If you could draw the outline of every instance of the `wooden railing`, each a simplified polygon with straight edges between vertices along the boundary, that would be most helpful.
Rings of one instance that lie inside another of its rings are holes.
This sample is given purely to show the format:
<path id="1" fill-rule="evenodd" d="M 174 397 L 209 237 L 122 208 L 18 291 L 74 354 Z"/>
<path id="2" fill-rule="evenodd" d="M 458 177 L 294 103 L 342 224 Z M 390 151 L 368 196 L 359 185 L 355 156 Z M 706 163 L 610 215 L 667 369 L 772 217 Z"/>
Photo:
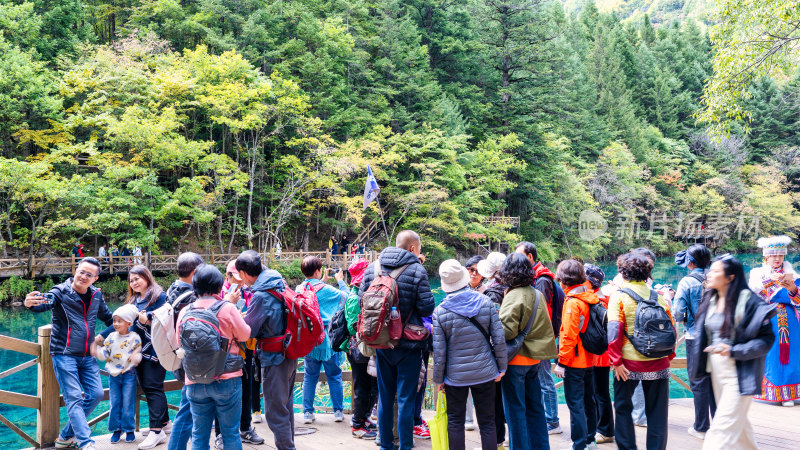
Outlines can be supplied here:
<path id="1" fill-rule="evenodd" d="M 113 274 L 118 273 L 127 273 L 132 266 L 138 264 L 143 264 L 152 271 L 172 271 L 176 269 L 178 255 L 154 255 L 146 254 L 141 256 L 104 256 L 86 255 L 95 257 L 100 261 L 103 273 Z M 308 256 L 316 256 L 323 260 L 326 267 L 339 267 L 346 268 L 354 259 L 364 258 L 371 262 L 377 258 L 378 252 L 370 251 L 358 255 L 344 254 L 333 254 L 329 251 L 299 252 L 282 252 L 278 255 L 262 253 L 262 261 L 268 266 L 272 263 L 289 262 L 302 259 Z M 74 273 L 80 258 L 71 255 L 67 257 L 46 257 L 32 258 L 29 272 L 35 275 L 68 275 Z M 29 268 L 27 259 L 0 259 L 0 276 L 23 275 L 27 273 Z M 237 257 L 239 253 L 217 254 L 212 253 L 201 255 L 206 263 L 220 266 Z"/>
<path id="2" fill-rule="evenodd" d="M 0 349 L 19 352 L 33 356 L 35 358 L 0 373 L 0 379 L 37 365 L 37 396 L 2 390 L 0 390 L 0 404 L 37 409 L 37 422 L 35 439 L 26 433 L 7 418 L 0 414 L 0 421 L 23 439 L 35 447 L 40 448 L 51 446 L 58 436 L 60 430 L 59 411 L 65 403 L 60 393 L 51 358 L 49 353 L 52 325 L 46 325 L 38 328 L 38 342 L 31 342 L 3 335 L 0 335 Z M 139 430 L 141 402 L 147 402 L 141 389 L 137 386 L 137 403 L 135 417 L 137 431 Z M 183 382 L 179 380 L 169 380 L 164 382 L 164 392 L 182 390 Z M 686 369 L 686 358 L 675 358 L 670 365 L 670 369 Z M 342 372 L 342 381 L 350 382 L 350 396 L 352 400 L 352 372 L 348 370 Z M 108 410 L 87 422 L 91 427 L 109 416 Z M 671 378 L 691 392 L 689 385 L 672 372 Z M 294 383 L 303 383 L 304 372 L 298 372 Z M 102 400 L 109 400 L 109 389 L 105 388 Z M 321 372 L 319 382 L 327 381 L 325 374 Z M 177 411 L 178 405 L 167 404 L 168 408 Z M 431 380 L 433 370 L 429 369 L 427 379 Z M 319 410 L 330 411 L 328 407 L 315 407 Z M 556 383 L 556 388 L 562 387 L 564 381 Z M 684 342 L 682 337 L 678 342 L 678 347 Z M 107 371 L 101 370 L 101 374 L 108 376 Z M 344 413 L 350 414 L 352 410 L 345 410 Z"/>

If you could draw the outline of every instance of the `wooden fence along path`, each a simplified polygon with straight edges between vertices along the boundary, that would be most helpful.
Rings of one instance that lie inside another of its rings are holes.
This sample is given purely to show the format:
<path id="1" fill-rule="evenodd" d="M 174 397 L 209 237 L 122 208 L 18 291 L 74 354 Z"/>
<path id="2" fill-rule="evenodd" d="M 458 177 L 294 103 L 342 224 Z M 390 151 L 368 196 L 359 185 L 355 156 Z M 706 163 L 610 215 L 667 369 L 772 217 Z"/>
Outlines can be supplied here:
<path id="1" fill-rule="evenodd" d="M 0 277 L 34 275 L 32 276 L 53 275 L 72 275 L 81 258 L 71 255 L 67 257 L 59 257 L 55 256 L 27 258 L 12 258 L 0 259 Z M 146 254 L 142 256 L 109 256 L 101 257 L 93 255 L 86 255 L 97 258 L 101 263 L 103 273 L 113 274 L 118 273 L 126 273 L 133 265 L 143 264 L 152 271 L 175 271 L 178 255 L 156 255 Z M 349 251 L 347 254 L 333 254 L 329 251 L 297 252 L 282 252 L 278 255 L 262 253 L 262 259 L 267 266 L 274 262 L 280 263 L 301 260 L 308 256 L 316 256 L 322 260 L 326 267 L 341 267 L 345 269 L 355 259 L 364 258 L 371 262 L 377 258 L 378 252 L 374 251 L 368 251 L 363 254 L 351 255 Z M 201 254 L 206 263 L 219 266 L 223 266 L 229 261 L 236 258 L 240 253 L 216 254 Z"/>
<path id="2" fill-rule="evenodd" d="M 33 359 L 0 373 L 0 380 L 35 365 L 37 366 L 37 396 L 0 390 L 0 404 L 37 409 L 37 426 L 35 436 L 30 436 L 8 419 L 0 414 L 0 421 L 26 441 L 35 447 L 40 448 L 51 446 L 60 432 L 59 417 L 60 407 L 65 406 L 53 369 L 52 362 L 49 352 L 51 329 L 51 325 L 46 325 L 38 328 L 38 342 L 31 342 L 3 335 L 0 335 L 0 349 L 24 353 L 35 357 Z M 136 430 L 139 431 L 140 407 L 142 402 L 146 402 L 143 392 L 137 387 Z M 178 380 L 169 380 L 164 383 L 165 392 L 181 390 L 183 383 Z M 686 358 L 675 358 L 671 364 L 671 368 L 686 368 Z M 342 380 L 348 382 L 352 399 L 352 372 L 343 370 Z M 108 417 L 108 410 L 89 421 L 89 425 L 92 426 Z M 687 389 L 688 385 L 676 375 L 672 374 L 673 379 Z M 298 371 L 295 383 L 303 383 L 303 373 Z M 103 400 L 109 400 L 109 389 L 104 389 Z M 177 411 L 179 406 L 168 404 L 168 408 Z M 320 373 L 320 382 L 326 381 L 325 373 Z M 318 407 L 317 410 L 330 411 L 330 408 Z M 555 387 L 560 388 L 564 382 L 558 382 Z M 101 370 L 101 375 L 108 376 L 106 371 Z M 428 370 L 429 381 L 433 370 Z M 678 347 L 682 344 L 684 340 L 679 340 Z M 351 414 L 349 410 L 345 409 L 345 414 Z"/>

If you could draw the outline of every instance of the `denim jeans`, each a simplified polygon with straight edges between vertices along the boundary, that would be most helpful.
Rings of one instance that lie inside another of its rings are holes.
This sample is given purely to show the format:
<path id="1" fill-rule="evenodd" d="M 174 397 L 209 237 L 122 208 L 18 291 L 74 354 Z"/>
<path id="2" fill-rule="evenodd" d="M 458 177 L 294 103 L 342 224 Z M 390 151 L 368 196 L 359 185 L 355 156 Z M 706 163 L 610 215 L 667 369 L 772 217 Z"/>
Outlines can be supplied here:
<path id="1" fill-rule="evenodd" d="M 632 412 L 632 417 L 634 424 L 643 425 L 647 425 L 647 418 L 645 412 L 645 398 L 643 390 L 641 383 L 634 391 L 632 398 L 633 409 Z"/>
<path id="2" fill-rule="evenodd" d="M 397 427 L 399 439 L 399 449 L 407 450 L 413 447 L 413 422 L 418 380 L 422 362 L 422 354 L 420 350 L 400 349 L 388 349 L 378 350 L 376 355 L 379 395 L 379 410 L 378 425 L 380 436 L 381 450 L 388 450 L 393 448 L 393 436 L 394 412 L 392 407 L 396 396 L 398 407 Z"/>
<path id="3" fill-rule="evenodd" d="M 343 394 L 342 371 L 339 365 L 340 361 L 339 352 L 334 352 L 333 356 L 326 361 L 321 361 L 308 357 L 304 358 L 303 401 L 303 412 L 313 412 L 316 387 L 318 383 L 321 368 L 324 368 L 329 388 L 332 405 L 334 411 L 339 411 L 343 410 Z"/>
<path id="4" fill-rule="evenodd" d="M 555 385 L 551 372 L 551 361 L 547 360 L 543 360 L 538 365 L 539 375 L 539 381 L 541 388 L 543 406 L 544 404 L 545 419 L 547 423 L 559 423 L 558 410 L 558 403 Z"/>
<path id="5" fill-rule="evenodd" d="M 76 438 L 80 447 L 84 447 L 88 444 L 94 442 L 91 438 L 91 431 L 88 425 L 87 418 L 100 402 L 103 396 L 103 389 L 100 377 L 99 367 L 94 357 L 90 356 L 82 357 L 66 355 L 52 355 L 52 359 L 54 370 L 67 410 L 69 421 L 60 433 L 60 437 L 64 439 Z"/>
<path id="6" fill-rule="evenodd" d="M 187 386 L 187 396 L 190 403 L 193 423 L 192 436 L 192 450 L 208 450 L 213 421 L 216 415 L 220 423 L 223 445 L 226 450 L 242 450 L 242 444 L 238 429 L 240 420 L 242 396 L 241 377 L 236 377 L 207 384 L 192 384 Z"/>
<path id="7" fill-rule="evenodd" d="M 133 432 L 135 428 L 135 418 L 136 396 L 137 387 L 135 370 L 130 370 L 116 376 L 111 376 L 109 380 L 110 411 L 108 425 L 108 430 L 111 432 L 119 431 L 124 432 Z"/>
<path id="8" fill-rule="evenodd" d="M 595 442 L 595 435 L 597 422 L 594 398 L 593 368 L 577 368 L 565 367 L 564 392 L 570 415 L 570 423 L 572 446 L 573 450 L 584 450 L 588 444 Z"/>
<path id="9" fill-rule="evenodd" d="M 187 386 L 184 386 L 181 391 L 181 398 L 178 411 L 174 417 L 171 433 L 167 449 L 170 450 L 185 450 L 192 434 L 193 422 L 191 411 L 191 407 L 187 395 Z"/>
<path id="10" fill-rule="evenodd" d="M 533 365 L 509 365 L 506 374 L 501 380 L 506 421 L 508 425 L 509 443 L 509 448 L 516 450 L 527 450 L 538 449 L 549 450 L 549 437 L 546 424 L 541 388 L 539 383 L 540 371 L 538 365 L 550 363 L 546 361 Z"/>

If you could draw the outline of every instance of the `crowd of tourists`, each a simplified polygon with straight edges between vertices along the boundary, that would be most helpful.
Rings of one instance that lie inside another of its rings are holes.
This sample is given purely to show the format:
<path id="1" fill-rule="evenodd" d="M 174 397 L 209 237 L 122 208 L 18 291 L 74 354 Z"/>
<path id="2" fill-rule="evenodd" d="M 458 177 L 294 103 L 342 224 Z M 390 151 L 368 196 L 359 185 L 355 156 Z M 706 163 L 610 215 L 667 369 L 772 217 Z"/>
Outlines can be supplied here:
<path id="1" fill-rule="evenodd" d="M 759 239 L 765 262 L 746 277 L 744 266 L 732 255 L 713 256 L 699 243 L 676 255 L 675 262 L 689 271 L 674 290 L 653 287 L 654 253 L 641 247 L 617 257 L 618 276 L 608 282 L 599 266 L 574 259 L 562 260 L 553 272 L 540 262 L 535 244 L 523 241 L 508 255 L 496 252 L 469 258 L 464 265 L 452 258 L 437 267 L 445 297 L 437 307 L 428 279 L 420 235 L 407 229 L 373 263 L 357 258 L 346 271 L 326 269 L 319 257 L 307 256 L 300 266 L 305 279 L 292 290 L 279 272 L 264 266 L 262 256 L 249 249 L 227 264 L 225 274 L 190 251 L 177 258 L 177 279 L 165 292 L 145 266 L 135 265 L 129 270 L 127 302 L 111 313 L 95 283 L 102 268 L 97 258 L 83 257 L 72 277 L 45 293 L 30 292 L 24 305 L 35 312 L 52 311 L 53 327 L 50 350 L 69 419 L 57 438 L 56 448 L 95 448 L 87 418 L 103 397 L 99 359 L 109 374 L 111 443 L 137 441 L 134 420 L 137 385 L 147 400 L 149 426 L 137 447 L 145 450 L 166 443 L 168 449 L 209 449 L 214 428 L 216 449 L 240 450 L 243 443 L 264 444 L 252 424 L 266 420 L 277 449 L 295 449 L 294 385 L 299 360 L 303 360 L 302 423 L 314 423 L 316 389 L 321 371 L 325 370 L 335 422 L 344 422 L 342 368 L 343 356 L 352 368 L 352 415 L 349 428 L 354 439 L 374 439 L 381 449 L 412 449 L 415 439 L 431 438 L 422 411 L 428 369 L 436 390 L 445 394 L 449 449 L 465 449 L 465 431 L 478 427 L 482 449 L 550 449 L 549 435 L 561 433 L 554 377 L 563 380 L 573 450 L 597 448 L 597 443 L 615 443 L 619 449 L 636 449 L 635 425 L 646 426 L 646 448 L 654 450 L 667 448 L 670 364 L 679 341 L 677 322 L 684 324 L 689 380 L 694 397 L 695 421 L 687 432 L 702 442 L 703 449 L 757 449 L 747 411 L 753 398 L 790 407 L 800 398 L 800 281 L 785 257 L 791 240 L 783 236 Z M 184 383 L 178 410 L 170 422 L 163 385 L 168 370 Z M 95 335 L 97 320 L 109 327 Z"/>

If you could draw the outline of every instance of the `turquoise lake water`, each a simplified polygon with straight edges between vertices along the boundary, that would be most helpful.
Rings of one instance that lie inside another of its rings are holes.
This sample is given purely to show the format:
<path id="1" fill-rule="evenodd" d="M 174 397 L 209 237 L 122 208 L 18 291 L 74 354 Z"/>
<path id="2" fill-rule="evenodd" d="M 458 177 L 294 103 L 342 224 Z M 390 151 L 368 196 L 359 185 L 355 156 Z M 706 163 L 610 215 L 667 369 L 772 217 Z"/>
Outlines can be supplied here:
<path id="1" fill-rule="evenodd" d="M 37 327 L 51 323 L 50 313 L 34 314 L 23 308 L 1 308 L 0 313 L 0 334 L 11 336 L 30 341 L 36 341 Z M 32 395 L 36 395 L 36 367 L 34 366 L 0 380 L 0 389 Z M 36 410 L 4 405 L 0 405 L 0 414 L 6 417 L 30 435 L 35 435 L 36 421 Z M 685 269 L 675 266 L 672 258 L 659 258 L 653 273 L 654 283 L 671 283 L 675 288 L 680 278 L 686 274 Z M 10 351 L 0 350 L 0 371 L 4 371 L 32 359 L 30 356 Z M 9 449 L 27 447 L 27 443 L 6 427 L 0 424 L 0 448 Z M 327 386 L 319 385 L 316 406 L 330 406 L 330 400 L 327 394 Z M 677 383 L 672 382 L 670 392 L 672 398 L 690 397 L 691 393 Z M 740 260 L 749 267 L 753 267 L 761 263 L 761 256 L 756 254 L 739 255 Z M 605 271 L 607 279 L 613 278 L 617 272 L 613 262 L 597 264 Z M 438 302 L 444 297 L 438 279 L 431 279 L 431 285 Z M 99 435 L 107 433 L 107 421 L 102 421 L 95 426 L 93 434 Z M 167 394 L 169 403 L 178 405 L 180 397 L 180 392 L 171 392 Z M 108 409 L 108 401 L 100 403 L 92 418 Z M 142 403 L 142 425 L 147 426 L 147 411 L 146 404 Z M 301 403 L 300 385 L 296 385 L 295 394 L 297 404 Z M 676 370 L 677 375 L 686 380 L 686 370 Z M 61 413 L 62 424 L 66 423 L 66 413 L 63 407 Z M 678 352 L 678 356 L 686 356 L 682 346 Z M 106 388 L 109 382 L 105 376 L 102 382 Z M 559 401 L 563 402 L 563 393 L 559 389 Z M 345 398 L 345 408 L 349 408 L 349 398 Z M 431 398 L 432 389 L 428 386 L 428 398 Z M 343 367 L 348 366 L 345 360 Z M 170 412 L 171 418 L 175 412 Z M 346 385 L 345 392 L 349 392 Z"/>

